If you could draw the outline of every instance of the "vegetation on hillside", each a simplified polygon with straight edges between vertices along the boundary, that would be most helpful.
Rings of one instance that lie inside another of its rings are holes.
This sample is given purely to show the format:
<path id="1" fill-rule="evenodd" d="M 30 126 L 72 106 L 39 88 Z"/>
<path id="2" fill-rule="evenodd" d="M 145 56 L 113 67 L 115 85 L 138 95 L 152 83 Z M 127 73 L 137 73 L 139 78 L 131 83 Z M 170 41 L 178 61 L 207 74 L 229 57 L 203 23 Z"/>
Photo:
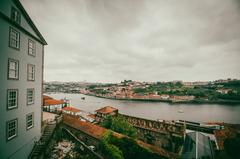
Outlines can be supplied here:
<path id="1" fill-rule="evenodd" d="M 101 126 L 106 127 L 104 128 L 110 129 L 114 131 L 128 136 L 132 138 L 136 138 L 137 134 L 137 132 L 135 128 L 130 124 L 129 123 L 125 118 L 120 115 L 119 115 L 116 117 L 108 116 L 101 124 Z"/>
<path id="2" fill-rule="evenodd" d="M 136 141 L 132 138 L 126 137 L 121 138 L 117 138 L 113 136 L 111 131 L 108 131 L 104 136 L 101 143 L 101 147 L 104 154 L 106 153 L 106 157 L 109 159 L 159 159 L 163 158 L 161 157 L 157 154 L 153 153 L 149 150 L 138 145 Z"/>

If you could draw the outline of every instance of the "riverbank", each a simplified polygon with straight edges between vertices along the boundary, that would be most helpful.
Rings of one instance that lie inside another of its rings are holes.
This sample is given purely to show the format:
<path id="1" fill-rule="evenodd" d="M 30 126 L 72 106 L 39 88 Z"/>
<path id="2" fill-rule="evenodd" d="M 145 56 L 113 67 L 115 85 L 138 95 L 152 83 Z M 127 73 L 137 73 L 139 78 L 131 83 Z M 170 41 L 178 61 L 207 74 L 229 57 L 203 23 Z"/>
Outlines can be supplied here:
<path id="1" fill-rule="evenodd" d="M 176 101 L 170 100 L 154 99 L 142 99 L 126 98 L 114 98 L 101 96 L 90 94 L 84 94 L 82 95 L 92 96 L 100 98 L 115 100 L 119 100 L 134 101 L 152 102 L 161 102 L 173 104 L 225 104 L 234 105 L 238 105 L 240 104 L 240 100 L 225 100 L 221 99 L 215 100 L 210 100 L 196 99 L 190 100 L 186 101 L 188 100 L 182 101 L 184 100 L 179 101 L 181 100 Z"/>

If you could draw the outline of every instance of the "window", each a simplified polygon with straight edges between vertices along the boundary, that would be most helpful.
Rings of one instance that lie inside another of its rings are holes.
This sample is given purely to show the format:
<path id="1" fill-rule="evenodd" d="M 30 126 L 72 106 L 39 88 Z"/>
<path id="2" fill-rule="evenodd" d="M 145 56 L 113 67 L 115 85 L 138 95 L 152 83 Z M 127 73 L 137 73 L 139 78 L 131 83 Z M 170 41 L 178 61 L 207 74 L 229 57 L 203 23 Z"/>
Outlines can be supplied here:
<path id="1" fill-rule="evenodd" d="M 34 56 L 36 55 L 36 49 L 35 42 L 33 40 L 29 39 L 28 42 L 28 54 Z"/>
<path id="2" fill-rule="evenodd" d="M 28 64 L 27 68 L 28 70 L 26 71 L 28 71 L 27 75 L 27 79 L 30 81 L 34 81 L 35 79 L 35 66 L 31 64 Z"/>
<path id="3" fill-rule="evenodd" d="M 35 104 L 34 103 L 34 90 L 32 87 L 31 89 L 27 89 L 27 105 Z"/>
<path id="4" fill-rule="evenodd" d="M 7 127 L 6 125 L 7 129 L 7 140 L 11 140 L 13 138 L 17 136 L 17 119 L 15 119 L 7 122 Z"/>
<path id="5" fill-rule="evenodd" d="M 8 79 L 13 79 L 18 80 L 19 76 L 18 74 L 19 70 L 19 61 L 17 60 L 12 59 L 8 59 Z"/>
<path id="6" fill-rule="evenodd" d="M 18 90 L 14 90 L 10 89 L 12 90 L 7 90 L 7 109 L 13 109 L 18 107 Z"/>
<path id="7" fill-rule="evenodd" d="M 32 128 L 34 125 L 34 119 L 33 121 L 34 116 L 33 113 L 29 113 L 31 114 L 27 114 L 26 119 L 26 126 L 27 130 Z"/>
<path id="8" fill-rule="evenodd" d="M 12 7 L 11 14 L 11 19 L 17 23 L 20 24 L 21 20 L 21 16 L 20 13 L 16 8 Z"/>
<path id="9" fill-rule="evenodd" d="M 16 30 L 11 27 L 10 28 L 9 42 L 9 46 L 16 49 L 20 49 L 20 33 Z"/>

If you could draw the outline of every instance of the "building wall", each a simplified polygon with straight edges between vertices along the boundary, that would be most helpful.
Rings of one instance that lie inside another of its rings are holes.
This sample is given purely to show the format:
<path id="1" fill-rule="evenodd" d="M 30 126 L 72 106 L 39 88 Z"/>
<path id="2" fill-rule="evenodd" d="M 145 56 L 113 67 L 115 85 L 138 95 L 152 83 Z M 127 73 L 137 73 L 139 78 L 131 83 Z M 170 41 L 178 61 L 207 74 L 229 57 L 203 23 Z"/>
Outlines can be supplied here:
<path id="1" fill-rule="evenodd" d="M 43 45 L 37 41 L 33 39 L 36 44 L 36 56 L 34 57 L 28 55 L 28 40 L 29 36 L 24 33 L 19 29 L 6 20 L 0 16 L 0 84 L 0 140 L 0 159 L 10 158 L 14 158 L 23 159 L 27 157 L 31 151 L 34 144 L 34 141 L 38 140 L 41 134 L 41 113 L 42 71 L 42 61 Z M 8 58 L 15 59 L 19 61 L 19 80 L 8 80 Z M 20 32 L 20 51 L 9 47 L 9 27 L 11 26 Z M 7 110 L 7 89 L 18 89 L 18 108 L 10 110 Z M 6 134 L 6 122 L 16 118 L 18 119 L 18 123 L 17 136 L 11 140 L 7 141 Z M 0 11 L 7 16 L 10 17 L 11 11 L 11 6 L 15 6 L 11 0 L 4 0 L 0 2 Z M 27 81 L 27 64 L 31 64 L 35 65 L 35 81 Z M 33 105 L 27 105 L 27 88 L 35 88 L 35 99 Z M 34 127 L 28 130 L 26 128 L 26 115 L 33 112 L 34 112 Z M 27 23 L 21 13 L 21 26 L 23 27 L 31 33 L 32 31 L 30 27 Z"/>
<path id="2" fill-rule="evenodd" d="M 177 143 L 184 141 L 185 132 L 185 129 L 183 125 L 177 125 L 173 123 L 167 123 L 167 121 L 163 122 L 141 118 L 120 114 L 123 117 L 133 126 L 137 129 L 138 135 L 138 139 L 139 139 L 147 143 L 152 144 L 155 146 L 163 148 L 175 153 L 178 153 L 182 145 Z M 150 136 L 150 141 L 149 139 Z"/>

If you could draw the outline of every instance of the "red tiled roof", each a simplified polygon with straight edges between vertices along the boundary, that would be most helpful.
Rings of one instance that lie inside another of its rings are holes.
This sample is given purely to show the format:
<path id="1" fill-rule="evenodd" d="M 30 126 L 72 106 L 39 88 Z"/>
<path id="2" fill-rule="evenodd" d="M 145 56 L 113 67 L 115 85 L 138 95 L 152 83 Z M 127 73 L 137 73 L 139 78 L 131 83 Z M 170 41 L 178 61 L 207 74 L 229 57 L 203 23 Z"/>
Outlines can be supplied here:
<path id="1" fill-rule="evenodd" d="M 82 110 L 76 109 L 78 108 L 67 106 L 69 107 L 66 107 L 62 108 L 62 110 L 74 112 L 80 112 Z"/>
<path id="2" fill-rule="evenodd" d="M 96 117 L 96 115 L 94 114 L 88 114 L 90 115 L 86 115 L 89 117 L 95 119 Z"/>
<path id="3" fill-rule="evenodd" d="M 100 109 L 99 109 L 95 111 L 103 114 L 113 113 L 112 112 L 118 109 L 115 108 L 110 106 L 109 106 L 105 106 L 107 107 L 104 107 Z"/>
<path id="4" fill-rule="evenodd" d="M 43 100 L 54 99 L 52 97 L 45 95 L 43 95 Z"/>
<path id="5" fill-rule="evenodd" d="M 48 99 L 43 101 L 43 106 L 56 105 L 64 104 L 64 101 L 62 100 Z"/>
<path id="6" fill-rule="evenodd" d="M 81 121 L 76 118 L 74 118 L 68 115 L 64 115 L 63 118 L 63 123 L 74 128 L 83 132 L 98 139 L 101 139 L 103 136 L 106 131 L 107 133 L 107 129 L 104 128 L 90 123 L 88 122 Z"/>

